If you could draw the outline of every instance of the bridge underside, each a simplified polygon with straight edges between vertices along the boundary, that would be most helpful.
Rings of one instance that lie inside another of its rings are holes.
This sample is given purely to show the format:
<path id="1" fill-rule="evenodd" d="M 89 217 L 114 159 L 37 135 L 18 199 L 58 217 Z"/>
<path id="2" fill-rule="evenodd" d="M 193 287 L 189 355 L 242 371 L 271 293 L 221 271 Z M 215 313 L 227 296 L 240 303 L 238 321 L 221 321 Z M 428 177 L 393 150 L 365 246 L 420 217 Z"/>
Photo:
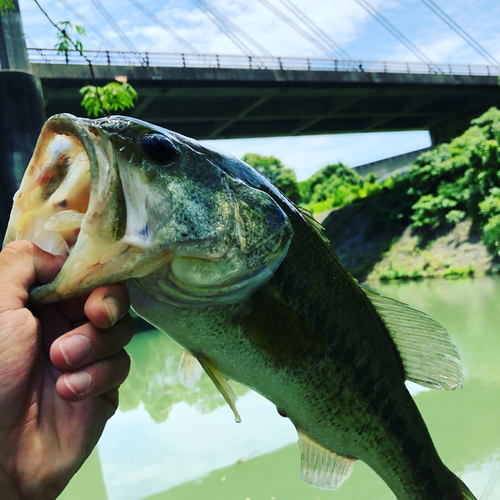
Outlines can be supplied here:
<path id="1" fill-rule="evenodd" d="M 88 84 L 104 85 L 118 75 L 126 75 L 139 94 L 139 100 L 135 108 L 127 114 L 198 139 L 238 138 L 413 130 L 430 130 L 434 142 L 446 141 L 462 132 L 469 125 L 470 120 L 500 102 L 500 88 L 497 77 L 489 76 L 312 71 L 287 71 L 232 69 L 141 67 L 115 66 L 95 66 L 93 79 L 88 67 L 79 65 L 32 64 L 34 73 L 41 78 L 46 105 L 47 116 L 64 111 L 83 116 L 84 111 L 80 104 L 79 88 Z"/>

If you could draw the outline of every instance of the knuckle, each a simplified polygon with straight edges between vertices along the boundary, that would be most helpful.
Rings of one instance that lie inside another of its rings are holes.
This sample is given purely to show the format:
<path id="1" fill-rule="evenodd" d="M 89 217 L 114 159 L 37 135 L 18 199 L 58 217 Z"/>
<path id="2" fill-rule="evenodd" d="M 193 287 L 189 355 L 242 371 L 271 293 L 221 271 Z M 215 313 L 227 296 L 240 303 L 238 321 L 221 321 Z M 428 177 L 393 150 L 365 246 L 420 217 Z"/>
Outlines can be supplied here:
<path id="1" fill-rule="evenodd" d="M 6 250 L 14 252 L 31 252 L 35 246 L 32 242 L 25 240 L 18 240 L 9 243 L 4 247 L 4 251 Z"/>
<path id="2" fill-rule="evenodd" d="M 130 371 L 131 365 L 131 359 L 127 352 L 123 349 L 122 349 L 119 354 L 120 358 L 121 358 L 120 362 L 121 366 L 121 372 L 123 376 L 123 380 L 127 377 Z"/>
<path id="3" fill-rule="evenodd" d="M 15 241 L 9 243 L 3 248 L 2 253 L 5 258 L 11 259 L 15 259 L 27 255 L 33 255 L 35 245 L 29 241 L 23 240 Z"/>

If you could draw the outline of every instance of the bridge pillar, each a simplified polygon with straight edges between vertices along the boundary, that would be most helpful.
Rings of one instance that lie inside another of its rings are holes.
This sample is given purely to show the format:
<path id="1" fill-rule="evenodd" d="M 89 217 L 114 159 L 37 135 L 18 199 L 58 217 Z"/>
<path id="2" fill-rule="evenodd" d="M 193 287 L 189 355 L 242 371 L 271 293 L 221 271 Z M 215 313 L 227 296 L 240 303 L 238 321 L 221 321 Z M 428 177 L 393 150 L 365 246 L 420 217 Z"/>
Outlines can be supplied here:
<path id="1" fill-rule="evenodd" d="M 0 235 L 2 239 L 8 222 L 14 194 L 18 188 L 26 167 L 29 161 L 45 118 L 44 103 L 41 82 L 32 72 L 27 53 L 18 0 L 13 0 L 15 10 L 0 16 L 0 162 Z"/>
<path id="2" fill-rule="evenodd" d="M 445 122 L 433 127 L 429 130 L 433 148 L 439 144 L 449 142 L 454 138 L 462 134 L 466 129 L 470 127 L 470 118 L 464 118 L 451 121 Z"/>

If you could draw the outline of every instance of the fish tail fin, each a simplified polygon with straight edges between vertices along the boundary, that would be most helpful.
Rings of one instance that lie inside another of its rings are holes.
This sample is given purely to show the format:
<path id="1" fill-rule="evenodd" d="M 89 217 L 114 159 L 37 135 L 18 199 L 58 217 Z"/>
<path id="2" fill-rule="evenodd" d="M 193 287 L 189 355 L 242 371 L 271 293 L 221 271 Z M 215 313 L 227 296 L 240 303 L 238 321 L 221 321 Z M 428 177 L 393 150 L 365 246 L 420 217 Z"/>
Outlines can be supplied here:
<path id="1" fill-rule="evenodd" d="M 457 484 L 457 489 L 453 495 L 450 499 L 451 500 L 477 500 L 476 498 L 466 485 L 457 477 L 455 475 L 455 477 Z"/>

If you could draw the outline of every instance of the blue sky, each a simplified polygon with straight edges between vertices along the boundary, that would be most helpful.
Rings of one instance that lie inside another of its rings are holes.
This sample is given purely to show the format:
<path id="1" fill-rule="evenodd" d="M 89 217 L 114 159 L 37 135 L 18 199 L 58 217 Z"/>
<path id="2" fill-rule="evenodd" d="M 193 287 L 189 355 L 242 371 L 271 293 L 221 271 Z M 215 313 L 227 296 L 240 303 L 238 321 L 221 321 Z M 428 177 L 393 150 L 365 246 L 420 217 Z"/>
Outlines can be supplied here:
<path id="1" fill-rule="evenodd" d="M 278 156 L 287 166 L 294 168 L 300 181 L 326 164 L 340 161 L 353 166 L 428 146 L 430 142 L 428 132 L 402 132 L 396 133 L 350 134 L 285 138 L 209 141 L 219 147 L 241 157 L 246 151 Z M 366 60 L 417 61 L 417 57 L 374 20 L 355 0 L 294 0 L 295 4 L 302 10 L 353 58 Z M 371 4 L 400 30 L 432 61 L 474 64 L 486 64 L 485 60 L 447 26 L 420 0 L 370 0 Z M 211 4 L 238 26 L 246 31 L 272 54 L 277 56 L 326 57 L 323 52 L 294 31 L 259 2 L 244 0 L 210 0 Z M 240 50 L 189 0 L 142 0 L 140 1 L 202 53 L 241 54 Z M 435 2 L 500 61 L 500 3 L 496 0 L 435 0 Z M 177 52 L 186 51 L 182 46 L 125 0 L 101 0 L 137 49 L 142 51 Z M 53 47 L 57 34 L 32 0 L 19 0 L 25 32 L 37 46 Z M 107 23 L 90 0 L 67 0 L 115 45 L 125 51 L 125 45 Z M 54 21 L 70 20 L 82 24 L 57 0 L 39 0 Z M 109 49 L 91 34 L 83 40 L 85 49 Z M 268 0 L 289 17 L 293 18 L 279 0 Z"/>

